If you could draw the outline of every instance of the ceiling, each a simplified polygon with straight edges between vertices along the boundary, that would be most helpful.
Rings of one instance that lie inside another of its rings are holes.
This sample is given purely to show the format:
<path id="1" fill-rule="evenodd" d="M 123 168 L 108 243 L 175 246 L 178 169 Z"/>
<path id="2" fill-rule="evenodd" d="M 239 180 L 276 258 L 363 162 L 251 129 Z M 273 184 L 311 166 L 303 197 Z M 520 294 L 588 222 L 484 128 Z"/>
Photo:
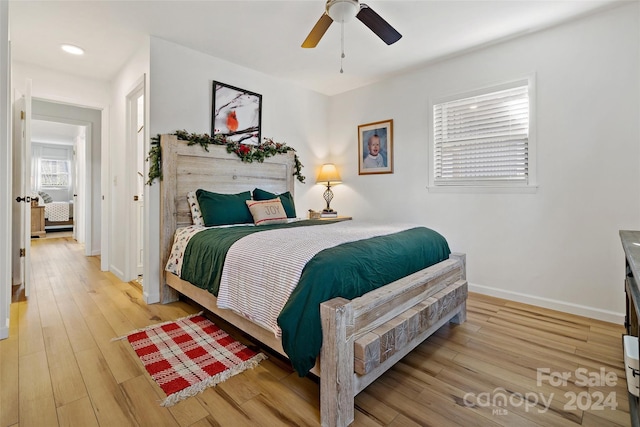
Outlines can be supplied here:
<path id="1" fill-rule="evenodd" d="M 75 125 L 41 120 L 31 120 L 31 141 L 51 144 L 74 145 L 76 137 L 84 133 L 84 127 Z"/>
<path id="2" fill-rule="evenodd" d="M 346 57 L 343 63 L 344 73 L 340 74 L 340 25 L 334 22 L 315 49 L 302 49 L 300 45 L 324 11 L 325 0 L 270 1 L 187 1 L 140 1 L 112 0 L 54 1 L 9 0 L 10 33 L 13 60 L 74 74 L 110 81 L 150 34 L 232 62 L 277 77 L 328 95 L 338 94 L 438 60 L 557 24 L 576 17 L 619 4 L 621 0 L 505 0 L 485 1 L 479 0 L 365 1 L 368 5 L 399 31 L 404 37 L 389 47 L 356 18 L 344 25 L 344 40 Z M 59 47 L 64 42 L 84 47 L 86 54 L 78 58 L 65 53 Z"/>

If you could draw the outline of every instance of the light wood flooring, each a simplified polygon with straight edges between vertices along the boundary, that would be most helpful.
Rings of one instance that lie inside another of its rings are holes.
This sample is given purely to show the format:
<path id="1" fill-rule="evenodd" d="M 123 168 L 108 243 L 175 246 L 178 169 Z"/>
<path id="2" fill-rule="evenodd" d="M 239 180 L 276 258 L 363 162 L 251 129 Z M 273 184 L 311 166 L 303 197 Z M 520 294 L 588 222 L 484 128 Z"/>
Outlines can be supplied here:
<path id="1" fill-rule="evenodd" d="M 0 341 L 0 426 L 42 427 L 47 426 L 314 426 L 319 424 L 317 381 L 299 378 L 286 363 L 273 355 L 254 369 L 238 375 L 168 409 L 158 406 L 164 395 L 147 374 L 126 341 L 110 341 L 132 330 L 200 311 L 184 301 L 166 305 L 145 305 L 139 290 L 109 273 L 99 272 L 99 258 L 83 256 L 83 248 L 70 238 L 32 240 L 32 292 L 28 301 L 21 298 L 11 306 L 10 338 Z M 469 297 L 467 323 L 444 327 L 356 397 L 356 426 L 609 426 L 629 424 L 628 403 L 621 347 L 622 326 L 474 294 Z M 567 384 L 550 385 L 549 376 L 538 382 L 538 369 L 554 373 L 569 373 Z M 602 384 L 602 378 L 593 378 L 591 386 L 581 385 L 580 375 L 608 376 L 610 385 Z"/>

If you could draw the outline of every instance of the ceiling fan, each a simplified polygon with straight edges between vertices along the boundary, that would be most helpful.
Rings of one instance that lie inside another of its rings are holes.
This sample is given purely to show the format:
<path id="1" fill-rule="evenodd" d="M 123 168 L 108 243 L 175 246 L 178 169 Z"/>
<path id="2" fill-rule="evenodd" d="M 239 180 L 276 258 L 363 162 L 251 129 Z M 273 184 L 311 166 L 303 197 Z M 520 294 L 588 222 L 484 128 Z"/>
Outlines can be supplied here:
<path id="1" fill-rule="evenodd" d="M 315 48 L 333 21 L 343 24 L 355 16 L 370 29 L 388 45 L 392 45 L 403 36 L 367 5 L 356 0 L 327 0 L 324 14 L 320 18 L 302 44 L 302 48 Z"/>

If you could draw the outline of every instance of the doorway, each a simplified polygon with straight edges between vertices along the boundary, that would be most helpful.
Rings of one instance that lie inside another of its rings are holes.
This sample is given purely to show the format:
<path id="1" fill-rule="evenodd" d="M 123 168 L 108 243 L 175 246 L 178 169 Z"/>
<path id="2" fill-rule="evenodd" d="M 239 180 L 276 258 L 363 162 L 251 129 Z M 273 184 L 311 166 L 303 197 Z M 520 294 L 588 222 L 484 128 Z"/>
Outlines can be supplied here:
<path id="1" fill-rule="evenodd" d="M 32 239 L 36 234 L 39 238 L 61 236 L 63 232 L 71 231 L 74 239 L 81 244 L 85 243 L 87 232 L 85 217 L 86 207 L 86 144 L 91 142 L 90 123 L 83 124 L 44 120 L 34 118 L 31 123 L 31 187 L 37 197 L 44 221 L 34 224 L 32 219 Z M 44 229 L 40 229 L 43 223 Z"/>
<path id="2" fill-rule="evenodd" d="M 98 109 L 77 106 L 44 99 L 34 98 L 32 104 L 32 116 L 35 122 L 46 122 L 46 127 L 64 132 L 60 129 L 76 129 L 78 133 L 74 143 L 77 169 L 69 171 L 76 182 L 75 191 L 72 192 L 69 200 L 73 201 L 73 208 L 74 226 L 77 238 L 85 244 L 84 252 L 86 256 L 101 255 L 101 193 L 101 159 L 102 111 Z M 81 131 L 77 128 L 84 128 L 84 139 Z M 75 135 L 72 130 L 70 136 Z"/>

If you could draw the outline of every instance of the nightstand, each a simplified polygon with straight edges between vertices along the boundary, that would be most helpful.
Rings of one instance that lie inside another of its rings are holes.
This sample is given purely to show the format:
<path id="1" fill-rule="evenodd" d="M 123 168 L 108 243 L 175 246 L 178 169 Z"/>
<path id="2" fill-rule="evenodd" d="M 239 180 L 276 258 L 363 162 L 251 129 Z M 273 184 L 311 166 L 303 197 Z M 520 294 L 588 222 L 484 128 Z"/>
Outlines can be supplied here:
<path id="1" fill-rule="evenodd" d="M 31 206 L 31 237 L 42 237 L 46 236 L 45 225 L 45 206 Z"/>
<path id="2" fill-rule="evenodd" d="M 350 216 L 336 216 L 338 217 L 333 217 L 319 218 L 317 219 L 325 220 L 344 221 L 348 220 L 352 220 L 352 217 Z"/>

